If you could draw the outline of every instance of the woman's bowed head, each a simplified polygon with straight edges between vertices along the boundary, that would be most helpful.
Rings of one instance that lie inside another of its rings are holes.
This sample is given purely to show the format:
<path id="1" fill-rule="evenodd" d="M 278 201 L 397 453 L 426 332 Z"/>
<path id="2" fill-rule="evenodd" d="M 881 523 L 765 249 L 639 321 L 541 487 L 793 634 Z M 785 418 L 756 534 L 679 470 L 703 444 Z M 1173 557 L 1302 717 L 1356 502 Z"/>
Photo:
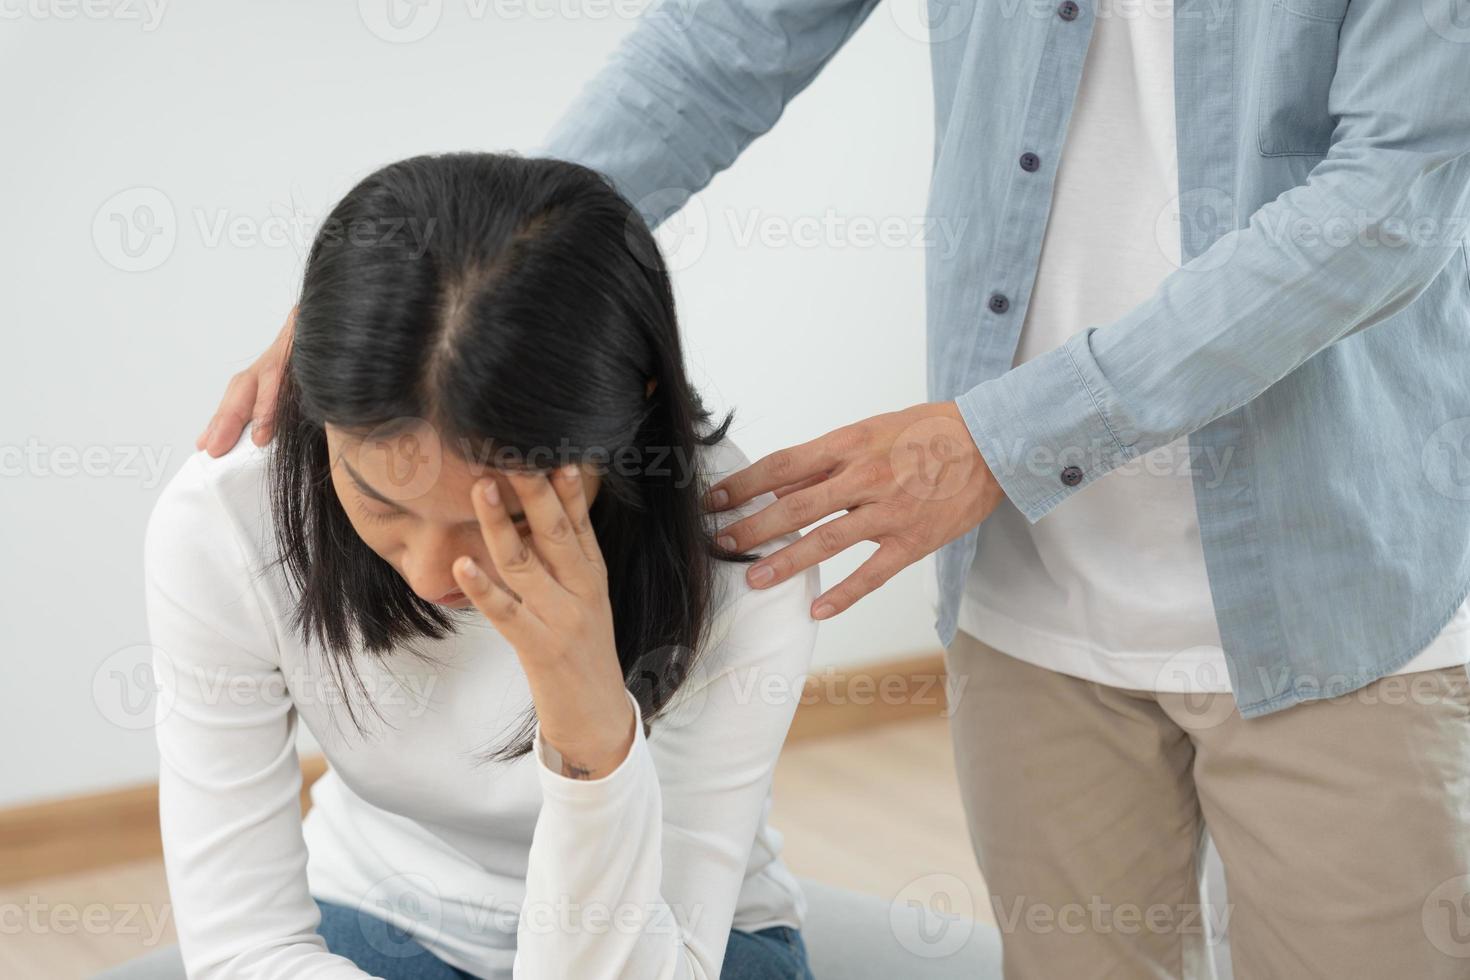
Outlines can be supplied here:
<path id="1" fill-rule="evenodd" d="M 504 154 L 464 153 L 416 157 L 384 167 L 355 186 L 334 209 L 326 227 L 383 230 L 376 234 L 319 235 L 310 250 L 272 423 L 271 487 L 280 557 L 297 596 L 292 625 L 324 649 L 339 683 L 355 678 L 354 653 L 383 657 L 416 637 L 443 637 L 465 612 L 482 614 L 517 649 L 535 704 L 517 737 L 486 757 L 509 760 L 527 752 L 538 720 L 543 741 L 563 757 L 563 775 L 594 779 L 617 767 L 633 741 L 633 695 L 645 720 L 655 718 L 689 672 L 708 625 L 716 560 L 754 560 L 716 545 L 695 450 L 722 440 L 732 417 L 715 426 L 686 377 L 669 280 L 643 219 L 599 174 L 572 163 Z M 604 465 L 609 459 L 658 461 L 658 465 Z"/>
<path id="2" fill-rule="evenodd" d="M 514 265 L 519 305 L 497 307 L 493 316 L 516 318 L 521 342 L 537 336 L 538 304 L 553 302 L 548 315 L 574 318 L 546 322 L 544 357 L 582 356 L 607 359 L 607 369 L 587 372 L 593 378 L 616 377 L 619 398 L 635 389 L 633 352 L 618 349 L 623 338 L 639 332 L 679 352 L 663 259 L 640 214 L 594 172 L 563 161 L 460 154 L 494 169 L 526 168 L 548 184 L 599 181 L 589 200 L 600 213 L 569 215 L 566 199 L 540 213 L 498 196 L 508 207 L 492 217 L 482 206 L 476 213 L 486 220 L 456 223 L 449 214 L 401 213 L 391 196 L 328 218 L 312 251 L 375 254 L 380 265 L 422 266 L 441 278 L 440 294 L 428 300 L 422 288 L 398 294 L 390 283 L 358 297 L 338 297 L 364 323 L 392 318 L 416 304 L 435 303 L 435 342 L 459 343 L 456 332 L 503 283 L 507 260 Z M 957 401 L 947 400 L 886 412 L 764 456 L 707 488 L 699 502 L 711 514 L 733 510 L 769 493 L 776 500 L 728 522 L 715 543 L 722 557 L 741 556 L 750 588 L 771 589 L 865 540 L 879 545 L 857 568 L 814 600 L 810 615 L 819 621 L 840 614 L 907 567 L 980 525 L 1006 496 L 977 445 Z M 278 425 L 271 406 L 294 344 L 299 309 L 293 309 L 275 342 L 249 368 L 236 374 L 196 447 L 217 456 L 232 446 L 249 418 L 255 422 L 250 438 L 259 446 L 271 441 Z M 648 395 L 660 384 L 674 431 L 681 420 L 708 418 L 678 365 L 677 376 L 655 372 L 642 382 Z M 666 322 L 603 324 L 591 311 L 617 303 L 625 316 L 655 315 Z M 506 252 L 491 258 L 470 237 L 489 228 Z M 604 446 L 636 451 L 641 432 L 616 431 Z M 572 399 L 583 376 L 574 370 L 561 377 L 559 396 Z M 513 393 L 529 397 L 548 371 L 543 364 Z M 385 299 L 390 309 L 376 317 L 361 314 L 360 308 Z M 588 391 L 595 410 L 604 407 L 613 390 Z M 762 557 L 751 552 L 778 538 L 795 537 Z M 527 350 L 496 338 L 503 354 L 520 358 Z M 673 440 L 657 448 L 677 454 L 691 447 Z M 454 158 L 416 158 L 394 167 L 427 169 L 420 161 Z M 440 271 L 438 263 L 446 253 L 462 264 Z M 509 443 L 524 442 L 526 432 L 548 429 L 535 422 Z M 619 401 L 613 416 L 636 427 Z M 454 354 L 437 353 L 425 363 L 447 362 Z M 513 184 L 501 183 L 487 189 L 499 196 Z M 556 253 L 548 264 L 544 245 Z M 798 532 L 820 523 L 810 535 Z"/>

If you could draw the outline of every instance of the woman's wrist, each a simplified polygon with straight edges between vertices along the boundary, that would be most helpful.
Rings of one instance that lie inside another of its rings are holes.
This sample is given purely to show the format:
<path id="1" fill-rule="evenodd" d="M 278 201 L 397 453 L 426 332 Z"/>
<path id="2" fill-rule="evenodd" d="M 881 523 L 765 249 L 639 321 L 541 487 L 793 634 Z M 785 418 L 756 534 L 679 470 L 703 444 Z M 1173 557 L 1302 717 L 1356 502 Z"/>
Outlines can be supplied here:
<path id="1" fill-rule="evenodd" d="M 630 694 L 623 688 L 623 710 L 613 713 L 620 719 L 599 725 L 582 724 L 575 735 L 563 735 L 549 730 L 543 722 L 540 731 L 548 768 L 567 778 L 582 780 L 598 780 L 615 771 L 626 759 L 635 741 L 637 714 Z"/>

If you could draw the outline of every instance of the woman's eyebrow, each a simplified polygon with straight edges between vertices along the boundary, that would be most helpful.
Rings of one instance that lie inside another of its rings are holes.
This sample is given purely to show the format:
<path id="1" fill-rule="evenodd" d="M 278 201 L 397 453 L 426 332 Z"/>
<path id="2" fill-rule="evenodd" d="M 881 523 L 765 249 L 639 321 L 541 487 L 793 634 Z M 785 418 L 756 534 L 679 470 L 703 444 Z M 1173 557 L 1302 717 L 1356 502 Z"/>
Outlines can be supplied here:
<path id="1" fill-rule="evenodd" d="M 369 485 L 355 470 L 345 458 L 342 461 L 343 466 L 359 489 L 368 496 L 384 504 L 400 510 L 409 510 L 397 502 L 390 499 L 381 494 Z"/>
<path id="2" fill-rule="evenodd" d="M 366 495 L 384 504 L 401 511 L 412 513 L 411 509 L 382 495 L 368 484 L 355 470 L 347 460 L 343 458 L 342 465 L 358 488 Z M 514 522 L 519 522 L 525 520 L 524 511 L 515 513 L 508 513 L 508 517 Z M 478 524 L 477 520 L 472 519 L 461 523 L 468 524 Z"/>

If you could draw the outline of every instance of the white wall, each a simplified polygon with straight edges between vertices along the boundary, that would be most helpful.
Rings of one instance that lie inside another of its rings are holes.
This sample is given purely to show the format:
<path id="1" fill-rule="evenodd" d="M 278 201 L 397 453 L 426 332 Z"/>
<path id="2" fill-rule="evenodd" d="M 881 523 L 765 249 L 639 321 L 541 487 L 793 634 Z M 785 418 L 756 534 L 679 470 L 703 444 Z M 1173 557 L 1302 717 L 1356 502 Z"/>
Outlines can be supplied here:
<path id="1" fill-rule="evenodd" d="M 0 699 L 0 806 L 153 779 L 157 762 L 146 712 L 146 630 L 140 574 L 144 523 L 161 485 L 186 458 L 231 374 L 249 362 L 275 333 L 293 300 L 312 227 L 354 181 L 386 162 L 425 151 L 531 148 L 632 23 L 623 0 L 424 0 L 437 25 L 416 43 L 389 43 L 368 28 L 381 2 L 128 3 L 25 0 L 0 7 L 1 133 L 0 318 L 7 348 L 0 406 L 1 616 L 6 644 Z M 920 236 L 932 133 L 927 52 L 902 24 L 912 3 L 880 8 L 776 127 L 696 199 L 709 228 L 702 254 L 677 272 L 677 291 L 693 372 L 715 408 L 738 407 L 734 438 L 754 457 L 848 422 L 924 399 L 922 244 L 864 237 L 875 221 Z M 819 664 L 849 664 L 938 649 L 917 566 L 821 630 Z M 130 272 L 117 220 L 146 219 L 163 231 Z M 869 544 L 823 567 L 824 584 L 833 584 L 873 549 Z"/>

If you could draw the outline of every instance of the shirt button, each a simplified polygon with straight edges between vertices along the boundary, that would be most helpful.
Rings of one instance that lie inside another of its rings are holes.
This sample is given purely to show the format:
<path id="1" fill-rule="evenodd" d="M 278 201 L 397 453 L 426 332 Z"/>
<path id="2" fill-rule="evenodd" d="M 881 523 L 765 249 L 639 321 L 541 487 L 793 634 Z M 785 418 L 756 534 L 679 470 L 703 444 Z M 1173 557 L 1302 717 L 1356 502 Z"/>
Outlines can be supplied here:
<path id="1" fill-rule="evenodd" d="M 1035 153 L 1027 152 L 1021 155 L 1019 162 L 1022 169 L 1028 172 L 1034 172 L 1040 167 L 1040 159 Z"/>
<path id="2" fill-rule="evenodd" d="M 991 311 L 998 314 L 1005 313 L 1009 308 L 1010 303 L 1008 298 L 1004 294 L 998 293 L 993 293 L 989 298 L 988 306 Z"/>
<path id="3" fill-rule="evenodd" d="M 1069 465 L 1062 470 L 1060 474 L 1060 478 L 1063 484 L 1070 487 L 1076 486 L 1083 480 L 1083 472 L 1080 467 L 1073 465 Z"/>
<path id="4" fill-rule="evenodd" d="M 1066 21 L 1072 21 L 1078 16 L 1079 8 L 1077 4 L 1071 0 L 1066 0 L 1058 7 L 1058 13 L 1061 18 Z"/>

